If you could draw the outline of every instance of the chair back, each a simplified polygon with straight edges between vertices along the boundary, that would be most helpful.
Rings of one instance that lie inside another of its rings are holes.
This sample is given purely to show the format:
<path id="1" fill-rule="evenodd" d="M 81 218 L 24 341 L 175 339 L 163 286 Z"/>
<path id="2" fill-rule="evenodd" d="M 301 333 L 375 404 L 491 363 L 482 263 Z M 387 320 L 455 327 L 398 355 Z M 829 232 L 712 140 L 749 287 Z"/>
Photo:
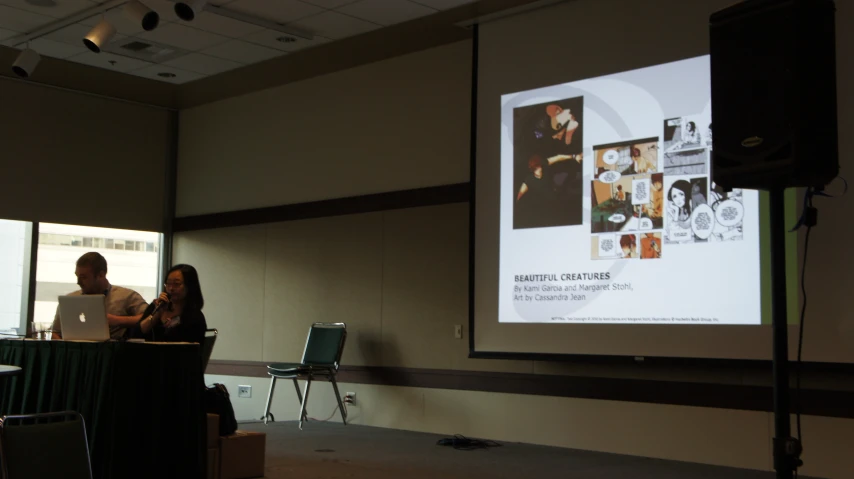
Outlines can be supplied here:
<path id="1" fill-rule="evenodd" d="M 216 340 L 218 336 L 218 330 L 214 328 L 215 329 L 207 329 L 205 337 L 202 346 L 202 362 L 203 360 L 202 369 L 203 373 L 205 372 L 206 368 L 211 356 Z M 206 335 L 209 333 L 214 333 L 211 335 Z"/>
<path id="2" fill-rule="evenodd" d="M 43 479 L 61 477 L 65 479 L 93 479 L 84 419 L 79 413 L 71 411 L 64 412 L 9 416 L 0 417 L 0 459 L 6 479 Z"/>
<path id="3" fill-rule="evenodd" d="M 309 332 L 301 364 L 310 365 L 332 367 L 337 370 L 342 356 L 347 333 L 346 332 L 346 323 L 313 323 Z"/>

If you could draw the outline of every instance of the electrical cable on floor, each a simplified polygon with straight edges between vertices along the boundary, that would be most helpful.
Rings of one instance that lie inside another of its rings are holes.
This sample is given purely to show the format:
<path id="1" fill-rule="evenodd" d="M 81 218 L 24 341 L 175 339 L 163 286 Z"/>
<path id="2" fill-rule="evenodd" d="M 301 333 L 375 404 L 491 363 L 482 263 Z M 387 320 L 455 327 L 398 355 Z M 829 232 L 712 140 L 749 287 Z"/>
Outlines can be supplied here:
<path id="1" fill-rule="evenodd" d="M 334 409 L 330 415 L 325 419 L 318 419 L 310 417 L 307 418 L 308 420 L 318 422 L 326 422 L 332 419 L 338 411 L 339 407 L 336 405 Z M 346 404 L 345 402 L 344 409 L 345 415 L 347 411 L 347 409 Z"/>
<path id="2" fill-rule="evenodd" d="M 499 447 L 502 445 L 494 441 L 488 440 L 469 439 L 459 434 L 455 434 L 452 438 L 444 438 L 437 441 L 437 445 L 444 446 L 450 446 L 457 450 L 464 450 L 487 449 L 493 447 Z"/>

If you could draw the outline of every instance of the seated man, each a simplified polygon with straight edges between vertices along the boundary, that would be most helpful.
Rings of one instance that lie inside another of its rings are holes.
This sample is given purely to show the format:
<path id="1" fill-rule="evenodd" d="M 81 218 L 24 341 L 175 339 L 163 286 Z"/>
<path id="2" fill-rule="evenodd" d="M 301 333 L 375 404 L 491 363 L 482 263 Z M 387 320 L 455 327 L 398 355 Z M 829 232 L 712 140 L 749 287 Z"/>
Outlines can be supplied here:
<path id="1" fill-rule="evenodd" d="M 110 330 L 110 336 L 114 339 L 119 339 L 123 337 L 127 328 L 136 325 L 148 305 L 139 293 L 124 287 L 111 285 L 106 277 L 107 271 L 107 263 L 104 257 L 96 252 L 90 252 L 83 255 L 77 260 L 75 272 L 80 290 L 70 293 L 69 296 L 88 294 L 104 294 L 106 315 Z M 53 339 L 61 339 L 61 328 L 59 306 L 57 310 L 53 324 Z"/>

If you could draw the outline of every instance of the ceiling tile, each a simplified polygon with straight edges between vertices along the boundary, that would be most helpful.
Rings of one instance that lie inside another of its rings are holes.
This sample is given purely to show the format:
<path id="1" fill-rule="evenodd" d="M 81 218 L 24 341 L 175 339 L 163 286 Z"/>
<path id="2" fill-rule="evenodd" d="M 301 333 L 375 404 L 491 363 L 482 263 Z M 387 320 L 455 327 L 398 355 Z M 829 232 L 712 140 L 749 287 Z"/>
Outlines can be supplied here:
<path id="1" fill-rule="evenodd" d="M 9 7 L 5 5 L 0 5 L 0 28 L 25 33 L 30 32 L 41 26 L 46 25 L 53 22 L 57 20 L 52 17 L 38 14 L 19 9 Z"/>
<path id="2" fill-rule="evenodd" d="M 292 52 L 329 42 L 330 39 L 318 36 L 314 36 L 313 40 L 308 40 L 281 32 L 281 31 L 266 29 L 242 38 L 242 40 L 264 46 L 287 52 Z M 292 39 L 294 41 L 286 42 L 277 40 L 284 37 Z"/>
<path id="3" fill-rule="evenodd" d="M 334 9 L 342 6 L 348 4 L 353 3 L 359 0 L 301 0 L 304 2 L 308 3 L 327 9 Z"/>
<path id="4" fill-rule="evenodd" d="M 169 66 L 161 65 L 151 65 L 128 73 L 133 75 L 176 84 L 180 84 L 189 82 L 205 77 L 203 75 Z M 171 77 L 160 76 L 162 73 L 175 75 Z"/>
<path id="5" fill-rule="evenodd" d="M 79 23 L 86 26 L 93 27 L 100 23 L 102 19 L 106 19 L 118 32 L 124 35 L 132 36 L 142 32 L 143 30 L 140 24 L 131 20 L 127 16 L 123 15 L 121 10 L 113 10 L 104 15 L 96 15 L 80 21 Z M 162 23 L 158 26 L 162 26 Z"/>
<path id="6" fill-rule="evenodd" d="M 7 30 L 0 28 L 0 41 L 11 38 L 18 35 L 18 32 Z"/>
<path id="7" fill-rule="evenodd" d="M 296 0 L 236 0 L 225 5 L 223 8 L 255 16 L 282 24 L 287 23 L 319 13 L 323 11 L 321 8 Z"/>
<path id="8" fill-rule="evenodd" d="M 361 0 L 355 3 L 349 4 L 336 10 L 338 12 L 365 20 L 383 25 L 391 25 L 400 23 L 420 17 L 435 14 L 437 10 L 405 0 L 397 0 L 393 1 L 383 0 Z"/>
<path id="9" fill-rule="evenodd" d="M 38 2 L 30 2 L 26 0 L 0 0 L 0 4 L 7 5 L 22 10 L 55 18 L 63 18 L 96 6 L 101 2 L 97 2 L 89 0 L 54 0 L 51 2 L 47 0 L 42 0 Z M 52 5 L 53 6 L 39 6 L 39 4 Z"/>
<path id="10" fill-rule="evenodd" d="M 208 3 L 212 5 L 218 6 L 222 6 L 231 3 L 232 3 L 236 0 L 210 0 Z"/>
<path id="11" fill-rule="evenodd" d="M 83 39 L 92 27 L 81 24 L 74 24 L 47 35 L 44 38 L 60 42 L 64 42 L 74 46 L 82 46 Z M 116 34 L 110 42 L 110 44 L 123 39 L 127 36 L 120 34 Z"/>
<path id="12" fill-rule="evenodd" d="M 191 23 L 192 27 L 233 38 L 238 38 L 261 31 L 265 28 L 208 12 L 201 12 Z"/>
<path id="13" fill-rule="evenodd" d="M 76 46 L 63 42 L 59 42 L 44 38 L 39 38 L 31 41 L 30 48 L 35 50 L 41 55 L 56 58 L 64 59 L 88 51 L 81 41 L 80 46 Z"/>
<path id="14" fill-rule="evenodd" d="M 227 41 L 229 37 L 226 37 L 176 23 L 169 23 L 152 31 L 140 33 L 137 37 L 191 51 L 201 50 L 215 45 Z"/>
<path id="15" fill-rule="evenodd" d="M 120 72 L 126 72 L 144 67 L 151 64 L 143 61 L 106 52 L 102 52 L 98 54 L 88 51 L 68 58 L 66 60 Z"/>
<path id="16" fill-rule="evenodd" d="M 339 13 L 332 11 L 325 11 L 324 13 L 303 19 L 290 25 L 312 31 L 314 31 L 317 35 L 333 39 L 339 39 L 359 34 L 379 28 L 380 25 L 372 23 Z"/>
<path id="17" fill-rule="evenodd" d="M 191 53 L 162 64 L 180 69 L 205 75 L 213 75 L 244 66 L 240 63 L 211 56 L 195 53 Z"/>
<path id="18" fill-rule="evenodd" d="M 202 51 L 202 53 L 229 60 L 246 64 L 256 63 L 276 57 L 284 54 L 284 52 L 238 40 L 232 40 L 227 42 Z"/>
<path id="19" fill-rule="evenodd" d="M 457 7 L 466 4 L 474 2 L 476 0 L 412 0 L 413 2 L 418 3 L 422 5 L 440 10 L 445 10 Z"/>

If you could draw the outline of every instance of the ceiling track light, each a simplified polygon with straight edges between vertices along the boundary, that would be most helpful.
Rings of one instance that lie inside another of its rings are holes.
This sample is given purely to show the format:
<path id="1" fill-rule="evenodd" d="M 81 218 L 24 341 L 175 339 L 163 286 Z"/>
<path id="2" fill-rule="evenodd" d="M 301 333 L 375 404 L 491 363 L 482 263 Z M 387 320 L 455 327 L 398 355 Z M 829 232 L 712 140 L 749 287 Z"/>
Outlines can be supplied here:
<path id="1" fill-rule="evenodd" d="M 31 76 L 41 59 L 39 54 L 34 49 L 26 48 L 18 55 L 12 66 L 12 71 L 18 76 L 25 79 Z"/>
<path id="2" fill-rule="evenodd" d="M 87 33 L 83 40 L 84 45 L 90 50 L 95 53 L 100 53 L 101 49 L 116 35 L 116 28 L 103 18 L 94 28 Z"/>
<path id="3" fill-rule="evenodd" d="M 174 9 L 177 16 L 184 21 L 192 21 L 198 14 L 202 12 L 208 0 L 186 0 L 176 2 Z"/>
<path id="4" fill-rule="evenodd" d="M 130 0 L 125 6 L 123 10 L 125 15 L 138 24 L 146 31 L 154 30 L 159 25 L 159 14 L 146 6 L 137 0 Z"/>

